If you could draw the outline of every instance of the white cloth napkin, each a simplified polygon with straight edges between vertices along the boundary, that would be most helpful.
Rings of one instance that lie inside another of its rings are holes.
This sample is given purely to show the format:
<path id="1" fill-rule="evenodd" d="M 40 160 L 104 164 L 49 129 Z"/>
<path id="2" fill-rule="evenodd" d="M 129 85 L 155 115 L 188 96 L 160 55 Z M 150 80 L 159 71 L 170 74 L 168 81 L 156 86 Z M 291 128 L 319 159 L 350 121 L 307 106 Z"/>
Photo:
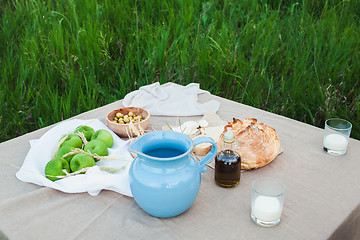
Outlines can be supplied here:
<path id="1" fill-rule="evenodd" d="M 220 106 L 219 102 L 215 100 L 211 100 L 205 103 L 198 103 L 198 95 L 204 93 L 211 94 L 207 91 L 201 90 L 198 83 L 191 83 L 186 86 L 183 86 L 172 83 L 168 83 L 161 85 L 157 82 L 152 84 L 140 87 L 138 90 L 128 93 L 123 100 L 123 105 L 126 107 L 137 107 L 144 108 L 149 111 L 153 115 L 182 116 L 202 115 L 209 110 L 215 113 L 217 112 Z"/>
<path id="2" fill-rule="evenodd" d="M 91 195 L 97 196 L 102 189 L 112 190 L 121 194 L 132 197 L 129 180 L 129 169 L 133 159 L 128 150 L 129 141 L 125 141 L 121 139 L 110 130 L 107 126 L 97 119 L 86 120 L 72 119 L 60 123 L 49 130 L 39 139 L 30 141 L 31 147 L 20 170 L 16 173 L 16 177 L 23 182 L 27 182 L 56 189 L 68 193 L 74 193 L 87 192 Z M 114 140 L 114 145 L 109 150 L 109 156 L 113 156 L 116 160 L 100 160 L 95 166 L 91 168 L 84 174 L 80 174 L 59 180 L 53 182 L 45 177 L 44 169 L 47 163 L 51 159 L 58 142 L 63 135 L 73 132 L 78 125 L 87 125 L 91 127 L 95 130 L 104 129 L 108 130 L 113 136 Z M 102 170 L 98 167 L 103 166 L 121 170 L 115 173 L 110 173 Z"/>

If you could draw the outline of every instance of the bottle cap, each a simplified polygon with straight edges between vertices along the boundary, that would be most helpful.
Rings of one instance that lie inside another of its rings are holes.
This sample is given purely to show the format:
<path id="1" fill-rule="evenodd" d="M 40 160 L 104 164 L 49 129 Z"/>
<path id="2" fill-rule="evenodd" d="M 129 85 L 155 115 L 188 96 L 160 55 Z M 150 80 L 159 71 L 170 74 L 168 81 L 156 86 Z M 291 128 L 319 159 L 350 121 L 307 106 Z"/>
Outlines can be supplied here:
<path id="1" fill-rule="evenodd" d="M 227 132 L 225 133 L 223 137 L 223 141 L 227 143 L 231 143 L 235 141 L 235 137 L 231 130 L 231 127 L 227 127 Z"/>

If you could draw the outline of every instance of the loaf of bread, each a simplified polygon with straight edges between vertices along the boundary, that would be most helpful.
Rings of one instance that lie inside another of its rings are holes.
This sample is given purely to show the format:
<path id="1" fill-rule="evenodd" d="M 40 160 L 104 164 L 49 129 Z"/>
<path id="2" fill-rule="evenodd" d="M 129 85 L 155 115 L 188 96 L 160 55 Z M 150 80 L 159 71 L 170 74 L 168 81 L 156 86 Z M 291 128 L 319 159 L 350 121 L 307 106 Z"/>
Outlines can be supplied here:
<path id="1" fill-rule="evenodd" d="M 280 152 L 280 141 L 274 129 L 262 123 L 258 123 L 257 119 L 251 118 L 247 118 L 243 121 L 234 118 L 232 123 L 230 121 L 226 127 L 231 127 L 234 134 L 237 142 L 236 151 L 240 154 L 241 158 L 241 168 L 246 170 L 255 169 L 262 167 L 273 161 Z M 222 136 L 220 136 L 219 144 L 221 142 Z"/>
<path id="2" fill-rule="evenodd" d="M 234 118 L 232 122 L 228 122 L 228 124 L 215 127 L 204 128 L 200 128 L 201 135 L 197 136 L 206 136 L 210 137 L 216 141 L 220 152 L 222 145 L 222 137 L 225 132 L 227 127 L 231 127 L 233 133 L 235 134 L 236 144 L 235 150 L 241 155 L 241 168 L 244 170 L 256 169 L 264 166 L 274 160 L 280 152 L 280 141 L 274 129 L 262 123 L 258 123 L 256 118 L 246 118 L 242 121 Z M 211 149 L 211 145 L 207 143 L 201 144 L 194 147 L 193 152 L 198 155 L 206 155 Z"/>

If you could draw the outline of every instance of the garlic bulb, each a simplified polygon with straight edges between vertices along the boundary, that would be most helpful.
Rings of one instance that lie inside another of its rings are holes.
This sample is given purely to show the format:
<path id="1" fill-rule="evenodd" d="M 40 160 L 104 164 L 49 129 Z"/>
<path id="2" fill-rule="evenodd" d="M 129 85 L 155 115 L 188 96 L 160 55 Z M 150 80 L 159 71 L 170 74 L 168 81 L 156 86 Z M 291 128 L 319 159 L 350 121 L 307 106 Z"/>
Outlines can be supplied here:
<path id="1" fill-rule="evenodd" d="M 201 120 L 198 122 L 199 126 L 205 128 L 203 127 L 208 127 L 209 125 L 209 123 L 205 120 Z"/>
<path id="2" fill-rule="evenodd" d="M 205 120 L 201 120 L 199 121 L 187 121 L 182 124 L 181 125 L 176 127 L 172 127 L 172 130 L 175 131 L 180 132 L 190 137 L 193 137 L 200 134 L 200 132 L 199 128 L 208 126 L 208 122 Z"/>

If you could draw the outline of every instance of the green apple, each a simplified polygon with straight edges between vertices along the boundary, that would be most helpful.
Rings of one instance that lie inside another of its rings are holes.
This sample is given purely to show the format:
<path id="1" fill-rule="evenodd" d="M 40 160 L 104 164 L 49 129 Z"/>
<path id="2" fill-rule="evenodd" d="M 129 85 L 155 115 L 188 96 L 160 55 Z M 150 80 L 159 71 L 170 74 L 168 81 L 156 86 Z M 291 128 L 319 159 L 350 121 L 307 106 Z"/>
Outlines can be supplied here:
<path id="1" fill-rule="evenodd" d="M 82 132 L 85 136 L 87 140 L 87 141 L 91 141 L 90 140 L 92 136 L 95 133 L 94 129 L 88 126 L 84 125 L 81 125 L 79 126 L 75 129 L 74 133 Z"/>
<path id="2" fill-rule="evenodd" d="M 53 158 L 55 159 L 50 160 L 47 164 L 45 168 L 45 173 L 46 177 L 52 181 L 55 181 L 60 179 L 62 179 L 55 176 L 65 176 L 66 174 L 66 173 L 62 171 L 65 170 L 69 173 L 70 173 L 70 169 L 69 164 L 65 159 L 57 157 Z"/>
<path id="3" fill-rule="evenodd" d="M 96 131 L 93 135 L 91 139 L 92 140 L 98 140 L 102 141 L 106 144 L 108 148 L 111 148 L 113 144 L 113 136 L 108 131 L 104 129 L 99 129 L 101 130 Z"/>
<path id="4" fill-rule="evenodd" d="M 56 157 L 63 158 L 63 156 L 66 154 L 71 152 L 77 148 L 74 148 L 74 147 L 67 145 L 60 147 L 56 154 Z M 74 154 L 72 154 L 65 157 L 64 158 L 66 160 L 70 163 L 71 160 L 76 153 Z"/>
<path id="5" fill-rule="evenodd" d="M 84 148 L 84 151 L 88 152 L 89 150 L 92 154 L 96 154 L 100 156 L 107 156 L 108 154 L 108 150 L 107 145 L 103 142 L 99 140 L 92 140 L 86 144 Z"/>
<path id="6" fill-rule="evenodd" d="M 71 146 L 75 148 L 82 148 L 82 139 L 78 136 L 75 134 L 67 134 L 69 135 L 65 136 L 66 138 L 64 142 L 62 143 L 60 147 L 65 146 Z"/>
<path id="7" fill-rule="evenodd" d="M 70 168 L 72 172 L 75 172 L 80 170 L 84 168 L 91 167 L 95 165 L 95 160 L 91 156 L 86 153 L 79 153 L 75 155 L 70 162 Z"/>

